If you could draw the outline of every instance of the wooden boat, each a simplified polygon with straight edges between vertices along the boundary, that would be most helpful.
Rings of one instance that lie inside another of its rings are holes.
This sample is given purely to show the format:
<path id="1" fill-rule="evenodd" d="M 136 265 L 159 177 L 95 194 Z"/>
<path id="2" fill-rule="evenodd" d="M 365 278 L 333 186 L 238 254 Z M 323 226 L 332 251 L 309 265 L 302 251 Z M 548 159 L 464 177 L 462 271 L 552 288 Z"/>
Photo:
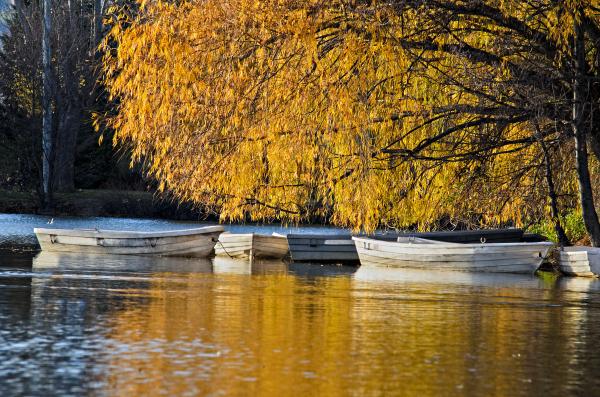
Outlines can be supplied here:
<path id="1" fill-rule="evenodd" d="M 565 247 L 560 250 L 559 255 L 559 267 L 562 272 L 569 275 L 580 276 L 600 276 L 600 248 L 581 246 L 574 246 L 572 247 Z"/>
<path id="2" fill-rule="evenodd" d="M 292 262 L 336 263 L 356 263 L 359 259 L 351 234 L 288 234 L 287 239 Z"/>
<path id="3" fill-rule="evenodd" d="M 338 234 L 291 234 L 287 235 L 291 258 L 293 262 L 335 263 L 349 264 L 359 264 L 359 258 L 354 241 L 352 241 L 352 235 L 348 233 Z M 520 229 L 491 229 L 487 230 L 447 231 L 434 232 L 411 233 L 379 233 L 368 236 L 378 240 L 395 241 L 400 237 L 414 236 L 433 240 L 460 243 L 477 243 L 483 241 L 491 243 L 531 241 L 543 241 L 541 236 L 526 234 Z"/>
<path id="4" fill-rule="evenodd" d="M 282 258 L 286 256 L 289 251 L 287 239 L 285 236 L 276 234 L 269 235 L 252 233 L 230 233 L 226 232 L 221 234 L 215 248 L 215 254 L 221 256 L 263 258 Z"/>
<path id="5" fill-rule="evenodd" d="M 353 237 L 360 260 L 361 266 L 386 266 L 398 268 L 409 268 L 506 273 L 534 273 L 544 260 L 554 243 L 548 242 L 516 243 L 470 243 L 466 244 L 442 242 L 415 237 L 400 237 L 396 242 L 357 237 Z"/>
<path id="6" fill-rule="evenodd" d="M 220 234 L 224 229 L 220 226 L 209 226 L 200 228 L 154 232 L 136 231 L 125 231 L 86 229 L 53 229 L 39 228 L 33 229 L 43 251 L 66 252 L 77 252 L 89 254 L 145 255 L 201 257 L 206 257 L 211 254 Z"/>

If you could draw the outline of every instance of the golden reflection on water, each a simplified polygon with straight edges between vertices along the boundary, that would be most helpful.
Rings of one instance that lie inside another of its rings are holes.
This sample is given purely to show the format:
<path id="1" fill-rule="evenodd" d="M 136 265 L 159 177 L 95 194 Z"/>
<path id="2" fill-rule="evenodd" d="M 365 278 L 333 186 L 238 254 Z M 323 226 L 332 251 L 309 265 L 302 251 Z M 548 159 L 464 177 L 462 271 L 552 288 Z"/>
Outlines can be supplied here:
<path id="1" fill-rule="evenodd" d="M 143 310 L 136 308 L 119 313 L 111 325 L 111 338 L 119 345 L 130 345 L 135 353 L 129 356 L 119 355 L 114 357 L 110 379 L 111 390 L 120 395 L 150 395 L 167 382 L 168 394 L 181 395 L 190 390 L 196 390 L 203 395 L 214 393 L 228 395 L 252 393 L 285 394 L 303 390 L 321 395 L 332 395 L 341 389 L 346 380 L 339 375 L 347 371 L 346 365 L 353 362 L 349 348 L 353 337 L 351 330 L 352 315 L 349 278 L 341 278 L 318 280 L 312 286 L 301 285 L 296 278 L 283 274 L 260 276 L 253 280 L 235 274 L 207 280 L 206 275 L 190 275 L 186 283 L 178 283 L 176 290 L 164 285 L 163 278 L 149 290 L 153 298 Z M 147 349 L 146 341 L 157 341 L 161 348 L 155 350 Z M 298 295 L 301 290 L 303 298 L 299 300 Z M 133 367 L 135 371 L 121 371 Z M 173 349 L 170 355 L 164 349 Z"/>
<path id="2" fill-rule="evenodd" d="M 570 284 L 536 277 L 482 275 L 358 269 L 355 274 L 332 277 L 299 277 L 281 262 L 248 263 L 219 260 L 200 272 L 159 272 L 148 274 L 145 282 L 126 294 L 145 298 L 131 300 L 115 311 L 106 325 L 105 348 L 98 359 L 107 363 L 107 372 L 99 377 L 105 380 L 108 394 L 121 396 L 186 395 L 360 395 L 430 396 L 463 394 L 496 396 L 535 395 L 548 391 L 576 389 L 589 381 L 589 371 L 600 369 L 594 350 L 600 336 L 598 306 L 590 314 L 584 302 L 598 298 L 598 280 L 588 280 Z"/>

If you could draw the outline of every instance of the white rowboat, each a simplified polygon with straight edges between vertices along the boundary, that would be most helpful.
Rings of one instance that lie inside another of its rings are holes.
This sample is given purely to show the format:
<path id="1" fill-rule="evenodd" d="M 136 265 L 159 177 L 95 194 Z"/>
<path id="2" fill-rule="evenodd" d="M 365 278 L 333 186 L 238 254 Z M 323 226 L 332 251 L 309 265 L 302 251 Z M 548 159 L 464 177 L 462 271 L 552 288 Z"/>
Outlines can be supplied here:
<path id="1" fill-rule="evenodd" d="M 327 234 L 301 234 L 287 234 L 291 258 L 293 262 L 358 264 L 359 259 L 355 244 L 351 235 L 347 233 Z M 488 229 L 484 230 L 443 231 L 431 232 L 379 232 L 372 235 L 362 235 L 356 237 L 371 238 L 378 240 L 395 241 L 400 237 L 417 237 L 431 240 L 455 243 L 478 243 L 482 241 L 489 243 L 496 243 L 519 242 L 525 239 L 535 241 L 539 236 L 524 233 L 522 229 Z"/>
<path id="2" fill-rule="evenodd" d="M 43 251 L 60 252 L 76 252 L 88 254 L 144 255 L 199 257 L 206 257 L 211 254 L 220 234 L 224 228 L 220 226 L 209 226 L 200 228 L 153 232 L 103 230 L 91 229 L 57 229 L 35 228 L 34 232 Z"/>
<path id="3" fill-rule="evenodd" d="M 560 250 L 559 255 L 559 265 L 561 272 L 569 275 L 582 276 L 600 276 L 600 248 L 581 246 L 574 246 L 572 247 L 565 247 Z"/>
<path id="4" fill-rule="evenodd" d="M 233 233 L 223 233 L 219 236 L 219 240 L 215 247 L 215 254 L 224 256 L 237 257 L 270 258 L 282 258 L 287 255 L 289 251 L 287 239 L 285 236 L 275 234 L 271 235 L 248 233 L 243 234 Z"/>
<path id="5" fill-rule="evenodd" d="M 466 244 L 442 242 L 413 237 L 400 237 L 397 242 L 376 240 L 367 238 L 353 237 L 360 260 L 361 266 L 385 266 L 397 268 L 408 268 L 484 272 L 507 273 L 535 273 L 554 244 L 550 242 L 514 243 L 488 243 Z"/>

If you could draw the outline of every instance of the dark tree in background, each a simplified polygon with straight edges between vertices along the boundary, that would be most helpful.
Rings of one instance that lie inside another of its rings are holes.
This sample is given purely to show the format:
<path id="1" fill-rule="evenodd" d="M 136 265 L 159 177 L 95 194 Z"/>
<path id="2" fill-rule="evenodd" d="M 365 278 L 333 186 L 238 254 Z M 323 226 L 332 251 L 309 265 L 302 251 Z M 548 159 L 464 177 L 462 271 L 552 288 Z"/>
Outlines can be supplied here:
<path id="1" fill-rule="evenodd" d="M 15 0 L 13 5 L 4 7 L 4 33 L 0 42 L 0 118 L 0 188 L 36 189 L 40 194 L 41 202 L 50 206 L 53 192 L 69 192 L 77 188 L 117 187 L 139 185 L 140 178 L 128 168 L 128 156 L 113 151 L 109 144 L 98 146 L 98 135 L 94 132 L 91 122 L 92 112 L 103 111 L 106 106 L 103 87 L 97 83 L 99 55 L 96 49 L 103 36 L 102 17 L 111 2 L 96 0 L 46 0 L 38 2 Z M 48 6 L 48 47 L 43 48 L 44 18 L 44 3 Z M 43 61 L 44 50 L 48 53 L 47 65 Z"/>

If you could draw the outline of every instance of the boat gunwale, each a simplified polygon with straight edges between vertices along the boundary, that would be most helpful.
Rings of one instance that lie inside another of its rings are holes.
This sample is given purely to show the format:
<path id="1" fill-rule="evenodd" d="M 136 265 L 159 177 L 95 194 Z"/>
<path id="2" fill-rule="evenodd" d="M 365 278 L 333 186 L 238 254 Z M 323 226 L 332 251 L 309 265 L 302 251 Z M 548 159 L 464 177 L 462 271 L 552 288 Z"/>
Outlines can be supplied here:
<path id="1" fill-rule="evenodd" d="M 434 240 L 419 238 L 422 243 L 416 244 L 409 242 L 388 241 L 362 237 L 353 236 L 352 239 L 356 242 L 375 243 L 386 246 L 408 248 L 421 248 L 430 247 L 436 249 L 455 249 L 474 248 L 497 247 L 545 247 L 552 248 L 555 244 L 549 241 L 541 242 L 518 242 L 496 243 L 454 243 L 442 242 Z M 432 243 L 424 243 L 424 241 L 432 241 Z"/>
<path id="2" fill-rule="evenodd" d="M 128 239 L 151 238 L 171 237 L 197 235 L 204 235 L 216 233 L 222 233 L 224 230 L 223 226 L 217 225 L 212 226 L 205 226 L 197 228 L 168 230 L 164 231 L 124 231 L 114 230 L 92 229 L 66 229 L 34 228 L 34 233 L 37 234 L 76 237 L 103 238 Z"/>
<path id="3" fill-rule="evenodd" d="M 287 236 L 274 233 L 273 234 L 257 233 L 252 232 L 248 233 L 239 233 L 227 231 L 224 231 L 222 234 L 223 237 L 263 237 L 281 239 L 281 240 L 286 239 L 287 241 Z"/>

